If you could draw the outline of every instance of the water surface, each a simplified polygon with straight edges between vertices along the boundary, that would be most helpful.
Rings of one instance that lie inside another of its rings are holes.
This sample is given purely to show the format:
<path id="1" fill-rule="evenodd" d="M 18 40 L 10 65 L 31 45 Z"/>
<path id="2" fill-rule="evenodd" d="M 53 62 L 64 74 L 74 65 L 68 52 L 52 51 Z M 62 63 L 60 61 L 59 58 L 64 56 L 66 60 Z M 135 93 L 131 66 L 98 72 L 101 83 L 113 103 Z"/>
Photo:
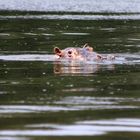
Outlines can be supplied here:
<path id="1" fill-rule="evenodd" d="M 139 14 L 134 12 L 137 16 L 137 20 L 132 13 L 127 13 L 120 15 L 116 13 L 117 19 L 113 16 L 107 13 L 101 14 L 100 18 L 96 18 L 96 14 L 92 13 L 68 13 L 64 14 L 55 12 L 54 13 L 30 12 L 8 12 L 4 11 L 0 13 L 0 101 L 0 140 L 34 140 L 38 139 L 42 140 L 49 139 L 56 140 L 74 139 L 79 140 L 90 139 L 109 140 L 113 139 L 128 140 L 139 140 L 140 136 L 140 83 L 140 27 Z M 57 46 L 61 48 L 82 46 L 86 42 L 92 45 L 97 52 L 105 54 L 114 54 L 124 59 L 120 59 L 115 63 L 100 64 L 91 63 L 74 65 L 65 62 L 61 63 L 53 60 L 53 48 Z"/>

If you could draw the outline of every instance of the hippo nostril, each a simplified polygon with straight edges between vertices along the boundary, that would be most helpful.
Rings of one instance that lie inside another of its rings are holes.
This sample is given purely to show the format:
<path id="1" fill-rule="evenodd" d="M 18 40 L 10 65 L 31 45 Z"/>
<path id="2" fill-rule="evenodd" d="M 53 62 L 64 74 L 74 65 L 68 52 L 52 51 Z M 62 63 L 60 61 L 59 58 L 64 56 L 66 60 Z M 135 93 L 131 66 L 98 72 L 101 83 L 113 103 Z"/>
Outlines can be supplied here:
<path id="1" fill-rule="evenodd" d="M 70 51 L 68 51 L 68 54 L 72 54 L 72 52 Z"/>

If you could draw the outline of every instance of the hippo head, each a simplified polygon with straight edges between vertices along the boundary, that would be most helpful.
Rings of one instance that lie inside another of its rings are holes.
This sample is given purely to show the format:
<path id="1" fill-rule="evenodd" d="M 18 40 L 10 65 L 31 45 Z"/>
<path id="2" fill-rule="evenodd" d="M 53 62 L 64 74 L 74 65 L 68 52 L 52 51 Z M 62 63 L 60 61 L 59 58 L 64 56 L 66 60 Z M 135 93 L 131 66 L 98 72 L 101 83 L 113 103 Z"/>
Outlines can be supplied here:
<path id="1" fill-rule="evenodd" d="M 69 47 L 65 49 L 61 50 L 60 48 L 56 47 L 54 49 L 54 53 L 56 54 L 57 58 L 62 58 L 71 59 L 84 60 L 87 56 L 88 53 L 92 53 L 93 52 L 93 48 L 91 47 L 86 43 L 85 45 L 80 48 Z"/>
<path id="2" fill-rule="evenodd" d="M 60 57 L 58 58 L 65 58 L 76 59 L 79 55 L 79 54 L 76 48 L 72 48 L 70 47 L 63 50 L 62 50 L 57 47 L 54 48 L 54 53 L 58 56 Z"/>

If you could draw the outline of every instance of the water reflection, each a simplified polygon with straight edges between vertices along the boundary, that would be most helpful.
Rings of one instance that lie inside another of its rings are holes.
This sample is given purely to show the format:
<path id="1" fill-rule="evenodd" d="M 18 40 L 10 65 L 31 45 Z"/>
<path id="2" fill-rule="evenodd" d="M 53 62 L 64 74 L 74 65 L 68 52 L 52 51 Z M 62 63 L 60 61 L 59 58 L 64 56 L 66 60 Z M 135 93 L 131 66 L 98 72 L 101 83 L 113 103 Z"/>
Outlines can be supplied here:
<path id="1" fill-rule="evenodd" d="M 105 69 L 113 71 L 115 68 L 115 66 L 113 64 L 107 65 L 102 66 L 102 65 L 95 62 L 95 65 L 93 61 L 93 64 L 83 63 L 84 62 L 68 61 L 64 62 L 56 61 L 54 64 L 54 73 L 57 74 L 81 74 L 83 75 L 96 73 L 102 70 L 103 69 Z M 102 64 L 104 64 L 103 62 Z"/>

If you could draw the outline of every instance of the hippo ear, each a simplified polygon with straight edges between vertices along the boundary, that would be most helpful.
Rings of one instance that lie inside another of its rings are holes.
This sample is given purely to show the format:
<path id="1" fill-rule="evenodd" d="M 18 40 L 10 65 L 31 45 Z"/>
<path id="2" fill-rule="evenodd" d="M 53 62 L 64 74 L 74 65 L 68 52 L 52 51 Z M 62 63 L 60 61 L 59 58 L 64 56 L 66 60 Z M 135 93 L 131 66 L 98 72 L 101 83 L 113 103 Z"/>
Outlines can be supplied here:
<path id="1" fill-rule="evenodd" d="M 57 47 L 54 48 L 54 53 L 59 56 L 61 57 L 62 55 L 62 50 Z"/>
<path id="2" fill-rule="evenodd" d="M 61 50 L 57 47 L 54 48 L 54 53 L 56 54 L 60 54 L 61 52 Z"/>
<path id="3" fill-rule="evenodd" d="M 87 43 L 82 47 L 84 48 L 88 51 L 93 52 L 93 47 L 89 46 L 89 44 Z"/>
<path id="4" fill-rule="evenodd" d="M 83 45 L 83 48 L 85 48 L 89 46 L 87 42 L 86 44 Z"/>

